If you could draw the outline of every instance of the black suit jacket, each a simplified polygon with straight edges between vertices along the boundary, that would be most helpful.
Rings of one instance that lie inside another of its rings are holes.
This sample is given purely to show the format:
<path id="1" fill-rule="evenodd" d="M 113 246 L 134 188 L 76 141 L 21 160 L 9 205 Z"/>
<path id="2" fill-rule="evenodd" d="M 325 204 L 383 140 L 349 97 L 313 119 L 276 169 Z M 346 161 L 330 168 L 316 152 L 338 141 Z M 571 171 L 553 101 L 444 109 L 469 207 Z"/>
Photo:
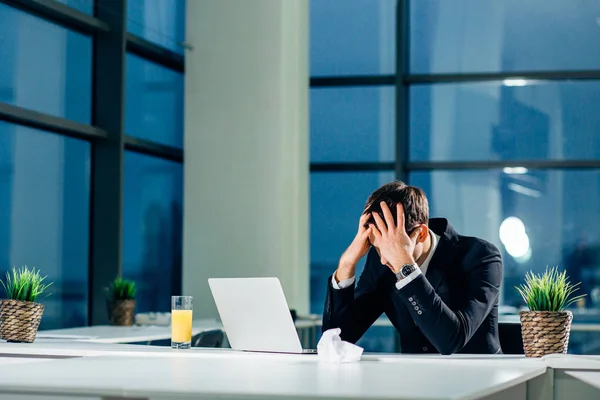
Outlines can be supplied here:
<path id="1" fill-rule="evenodd" d="M 498 331 L 498 305 L 499 291 L 502 279 L 502 261 L 498 249 L 493 245 L 481 239 L 459 235 L 445 219 L 430 219 L 428 228 L 441 237 L 425 275 L 421 275 L 399 290 L 395 286 L 397 279 L 387 266 L 382 265 L 375 249 L 369 251 L 365 267 L 357 284 L 345 289 L 334 289 L 329 278 L 322 329 L 341 328 L 341 338 L 354 344 L 382 313 L 386 314 L 400 335 L 402 353 L 433 353 L 450 354 L 454 353 L 489 354 L 501 353 Z"/>

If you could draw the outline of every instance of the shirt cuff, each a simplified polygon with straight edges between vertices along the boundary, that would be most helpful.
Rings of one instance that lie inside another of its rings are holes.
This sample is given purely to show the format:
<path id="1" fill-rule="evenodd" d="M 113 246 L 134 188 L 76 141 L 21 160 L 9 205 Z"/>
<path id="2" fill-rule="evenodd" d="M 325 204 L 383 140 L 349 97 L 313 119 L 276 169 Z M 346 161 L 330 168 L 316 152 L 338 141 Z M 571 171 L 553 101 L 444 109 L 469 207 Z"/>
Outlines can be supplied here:
<path id="1" fill-rule="evenodd" d="M 335 278 L 335 272 L 332 276 L 332 284 L 333 288 L 338 290 L 347 288 L 354 284 L 355 280 L 355 276 L 345 280 L 343 280 L 338 283 Z"/>
<path id="2" fill-rule="evenodd" d="M 399 280 L 396 284 L 396 288 L 399 290 L 406 286 L 409 283 L 414 280 L 423 273 L 421 271 L 418 267 L 414 271 L 405 278 L 401 280 Z"/>

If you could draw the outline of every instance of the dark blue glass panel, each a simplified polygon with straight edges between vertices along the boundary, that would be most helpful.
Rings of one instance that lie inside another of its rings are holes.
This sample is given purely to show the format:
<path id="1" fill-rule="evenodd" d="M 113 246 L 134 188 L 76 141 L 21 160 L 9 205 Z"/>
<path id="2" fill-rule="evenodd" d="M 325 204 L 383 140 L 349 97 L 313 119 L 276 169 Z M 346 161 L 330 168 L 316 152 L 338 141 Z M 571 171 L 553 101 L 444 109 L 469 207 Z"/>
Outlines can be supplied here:
<path id="1" fill-rule="evenodd" d="M 89 14 L 93 14 L 94 12 L 94 0 L 54 0 L 71 7 L 76 9 L 79 11 Z"/>
<path id="2" fill-rule="evenodd" d="M 66 29 L 0 3 L 0 101 L 41 112 L 85 123 L 91 123 L 91 80 L 92 42 L 91 38 Z"/>
<path id="3" fill-rule="evenodd" d="M 338 172 L 334 173 L 312 173 L 310 185 L 311 189 L 310 244 L 311 263 L 310 270 L 310 309 L 312 313 L 322 315 L 329 277 L 337 269 L 339 258 L 344 250 L 348 247 L 355 235 L 358 227 L 358 222 L 368 196 L 380 186 L 394 180 L 394 172 Z M 365 335 L 358 344 L 370 352 L 394 352 L 394 329 L 373 326 Z M 363 271 L 365 258 L 357 266 L 357 277 Z"/>
<path id="4" fill-rule="evenodd" d="M 311 219 L 311 242 L 310 246 L 311 262 L 311 312 L 322 314 L 327 286 L 327 278 L 336 270 L 340 255 L 348 247 L 355 235 L 358 227 L 358 222 L 368 196 L 380 186 L 394 180 L 394 172 L 348 172 L 322 173 L 311 173 L 310 189 Z M 361 271 L 365 260 L 360 266 Z"/>
<path id="5" fill-rule="evenodd" d="M 566 1 L 562 0 L 460 0 L 453 1 L 438 0 L 410 0 L 410 72 L 421 74 L 438 73 L 455 73 L 597 69 L 600 64 L 600 40 L 598 20 L 600 13 L 600 2 L 593 0 Z"/>
<path id="6" fill-rule="evenodd" d="M 180 280 L 182 249 L 182 207 L 183 185 L 183 165 L 131 152 L 126 152 L 125 159 L 123 255 L 123 276 L 136 281 L 138 289 L 136 311 L 141 312 L 170 311 L 170 298 L 174 280 Z"/>
<path id="7" fill-rule="evenodd" d="M 136 56 L 127 54 L 126 96 L 126 134 L 139 138 L 177 147 L 183 147 L 183 104 L 184 100 L 183 87 L 183 75 Z"/>
<path id="8" fill-rule="evenodd" d="M 369 162 L 380 161 L 393 161 L 395 157 L 395 119 L 396 115 L 394 87 L 379 87 L 333 88 L 313 88 L 310 92 L 310 128 L 311 132 L 310 151 L 311 162 L 332 162 L 355 161 Z"/>
<path id="9" fill-rule="evenodd" d="M 592 159 L 600 157 L 600 137 L 597 130 L 600 125 L 600 115 L 597 111 L 597 105 L 600 101 L 600 83 L 596 81 L 526 81 L 522 79 L 510 79 L 503 82 L 425 85 L 413 86 L 410 90 L 410 156 L 413 161 L 433 160 L 438 161 L 475 160 L 556 159 Z"/>
<path id="10" fill-rule="evenodd" d="M 394 74 L 396 67 L 396 0 L 317 0 L 310 3 L 310 62 L 311 76 L 361 75 Z"/>
<path id="11" fill-rule="evenodd" d="M 4 280 L 6 271 L 13 266 L 20 267 L 26 265 L 40 270 L 43 275 L 47 275 L 47 281 L 53 283 L 49 290 L 50 296 L 39 300 L 45 307 L 40 329 L 54 329 L 86 325 L 88 313 L 89 204 L 90 200 L 90 143 L 0 121 L 0 279 Z"/>
<path id="12" fill-rule="evenodd" d="M 585 313 L 581 309 L 574 320 L 585 323 L 588 318 L 600 319 L 600 240 L 598 204 L 600 200 L 600 170 L 529 170 L 522 168 L 506 168 L 501 170 L 415 172 L 410 174 L 410 183 L 423 188 L 429 198 L 431 215 L 446 217 L 459 233 L 483 238 L 493 243 L 501 250 L 504 264 L 504 282 L 501 299 L 505 305 L 519 307 L 523 305 L 522 300 L 514 287 L 522 282 L 526 271 L 542 272 L 548 266 L 558 266 L 567 270 L 568 274 L 574 282 L 582 281 L 582 292 L 589 294 L 585 301 Z"/>
<path id="13" fill-rule="evenodd" d="M 184 48 L 182 44 L 185 40 L 185 7 L 186 1 L 178 0 L 128 0 L 127 9 L 127 27 L 128 31 L 145 39 L 176 52 L 183 54 Z"/>

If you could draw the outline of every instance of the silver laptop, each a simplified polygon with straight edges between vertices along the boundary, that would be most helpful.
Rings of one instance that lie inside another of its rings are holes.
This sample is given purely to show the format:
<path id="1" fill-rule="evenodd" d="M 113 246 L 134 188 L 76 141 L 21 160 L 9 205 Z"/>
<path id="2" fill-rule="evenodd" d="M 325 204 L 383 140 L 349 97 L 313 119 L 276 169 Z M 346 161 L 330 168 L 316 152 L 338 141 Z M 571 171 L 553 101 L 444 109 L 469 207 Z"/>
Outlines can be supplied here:
<path id="1" fill-rule="evenodd" d="M 246 351 L 288 353 L 315 353 L 315 350 L 303 350 L 281 285 L 278 278 L 210 278 L 208 282 L 230 344 L 232 349 Z"/>

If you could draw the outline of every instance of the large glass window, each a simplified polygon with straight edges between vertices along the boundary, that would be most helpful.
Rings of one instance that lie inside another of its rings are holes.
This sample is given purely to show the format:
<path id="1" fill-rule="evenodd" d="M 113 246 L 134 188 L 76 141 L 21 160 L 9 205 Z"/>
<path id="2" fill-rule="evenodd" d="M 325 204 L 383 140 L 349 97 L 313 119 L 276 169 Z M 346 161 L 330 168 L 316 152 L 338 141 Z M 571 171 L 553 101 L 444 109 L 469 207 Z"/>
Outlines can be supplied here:
<path id="1" fill-rule="evenodd" d="M 542 272 L 548 266 L 558 266 L 565 269 L 573 280 L 582 282 L 582 291 L 589 294 L 598 293 L 586 298 L 587 307 L 600 308 L 600 233 L 597 228 L 600 223 L 600 215 L 597 211 L 597 205 L 600 201 L 600 170 L 527 170 L 523 168 L 506 168 L 498 170 L 415 172 L 411 174 L 411 183 L 423 188 L 430 199 L 431 215 L 446 217 L 459 233 L 483 238 L 495 244 L 502 250 L 504 265 L 504 279 L 503 298 L 504 304 L 518 307 L 523 303 L 514 287 L 522 281 L 526 271 Z"/>
<path id="2" fill-rule="evenodd" d="M 315 88 L 311 90 L 310 107 L 310 126 L 311 138 L 310 156 L 312 162 L 371 161 L 392 161 L 395 157 L 395 96 L 393 87 L 345 87 L 343 88 Z"/>
<path id="3" fill-rule="evenodd" d="M 561 0 L 436 0 L 378 1 L 315 0 L 311 2 L 311 77 L 334 77 L 312 81 L 311 96 L 311 312 L 322 314 L 326 281 L 356 229 L 356 216 L 370 191 L 395 177 L 390 164 L 407 176 L 408 183 L 422 187 L 428 195 L 432 217 L 447 217 L 460 234 L 482 237 L 500 248 L 504 261 L 504 282 L 500 301 L 504 310 L 516 310 L 524 304 L 513 287 L 523 281 L 526 270 L 540 271 L 553 264 L 566 269 L 573 282 L 581 281 L 586 303 L 577 305 L 575 323 L 598 322 L 600 299 L 600 239 L 595 229 L 600 191 L 600 140 L 597 133 L 600 122 L 595 106 L 599 99 L 598 73 L 600 69 L 599 1 L 592 0 L 565 1 Z M 600 353 L 600 335 L 595 331 L 588 336 L 578 333 L 572 336 L 571 353 Z M 389 350 L 390 333 L 371 328 L 361 342 L 368 351 Z M 361 75 L 400 74 L 401 86 L 387 88 Z M 408 29 L 396 29 L 396 15 L 408 16 Z M 396 88 L 408 89 L 408 95 L 396 104 Z M 408 54 L 396 54 L 395 40 L 402 40 L 400 48 L 408 48 Z M 397 142 L 409 144 L 396 160 Z M 408 118 L 396 127 L 397 115 Z M 408 7 L 396 14 L 395 6 Z M 385 17 L 380 11 L 393 8 Z"/>
<path id="4" fill-rule="evenodd" d="M 4 4 L 0 4 L 0 101 L 22 107 L 88 124 L 91 122 L 91 112 L 92 42 L 91 38 L 51 23 L 18 10 Z"/>
<path id="5" fill-rule="evenodd" d="M 380 186 L 394 180 L 394 172 L 346 172 L 323 173 L 311 173 L 311 190 L 310 194 L 311 210 L 311 312 L 322 313 L 327 287 L 327 279 L 336 269 L 340 256 L 349 245 L 356 234 L 359 219 L 369 194 Z M 364 259 L 356 272 L 360 274 L 364 265 Z"/>
<path id="6" fill-rule="evenodd" d="M 396 0 L 345 0 L 341 2 L 337 0 L 320 0 L 311 2 L 310 20 L 311 24 L 310 41 L 310 62 L 311 76 L 362 75 L 391 74 L 395 72 L 396 60 Z"/>
<path id="7" fill-rule="evenodd" d="M 568 70 L 584 70 L 597 69 L 600 64 L 600 54 L 597 50 L 600 45 L 600 38 L 597 17 L 600 13 L 600 2 L 593 0 L 566 1 L 562 0 L 459 0 L 450 1 L 439 0 L 410 0 L 410 64 L 411 72 L 420 74 Z"/>
<path id="8" fill-rule="evenodd" d="M 183 147 L 183 75 L 179 73 L 131 54 L 127 54 L 126 102 L 126 133 L 139 138 L 177 147 Z"/>
<path id="9" fill-rule="evenodd" d="M 41 299 L 45 307 L 40 329 L 48 329 L 81 326 L 87 324 L 88 304 L 88 283 L 90 176 L 90 143 L 0 121 L 0 278 L 4 280 L 6 271 L 13 266 L 20 267 L 26 265 L 40 270 L 43 275 L 47 275 L 47 282 L 52 282 L 48 297 Z"/>
<path id="10" fill-rule="evenodd" d="M 146 39 L 168 49 L 182 54 L 184 50 L 185 30 L 185 1 L 181 0 L 128 0 L 127 5 L 127 27 L 129 32 Z"/>
<path id="11" fill-rule="evenodd" d="M 501 82 L 481 83 L 461 83 L 412 86 L 410 90 L 410 158 L 415 161 L 433 160 L 438 161 L 471 160 L 593 159 L 600 158 L 600 137 L 597 133 L 600 120 L 596 105 L 600 102 L 600 84 L 596 81 L 529 81 L 525 79 L 507 79 Z"/>
<path id="12" fill-rule="evenodd" d="M 183 165 L 131 152 L 126 152 L 125 161 L 123 247 L 123 276 L 136 281 L 138 289 L 136 312 L 170 311 L 170 297 L 173 293 L 173 284 L 175 279 L 180 280 L 182 249 L 182 223 Z"/>
<path id="13" fill-rule="evenodd" d="M 396 157 L 396 95 L 394 86 L 380 85 L 369 78 L 396 73 L 396 0 L 311 0 L 310 23 L 310 57 L 311 77 L 333 77 L 337 83 L 330 86 L 321 85 L 310 88 L 310 162 L 319 167 L 310 176 L 311 231 L 310 238 L 311 269 L 310 278 L 310 308 L 312 313 L 322 314 L 329 278 L 336 268 L 340 257 L 355 236 L 359 217 L 369 194 L 381 185 L 394 180 L 394 172 L 389 170 Z M 369 330 L 359 343 L 367 351 L 394 351 L 394 337 L 390 328 L 378 327 Z M 358 267 L 357 274 L 361 273 L 364 266 L 364 259 Z"/>

